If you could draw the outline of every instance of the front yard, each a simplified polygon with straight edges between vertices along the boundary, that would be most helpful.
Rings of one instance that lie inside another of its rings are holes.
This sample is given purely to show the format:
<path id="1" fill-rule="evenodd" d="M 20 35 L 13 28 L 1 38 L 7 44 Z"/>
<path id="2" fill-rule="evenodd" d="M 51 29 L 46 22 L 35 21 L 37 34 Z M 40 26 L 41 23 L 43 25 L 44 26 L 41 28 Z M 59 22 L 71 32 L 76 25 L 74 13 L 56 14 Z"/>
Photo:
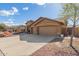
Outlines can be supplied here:
<path id="1" fill-rule="evenodd" d="M 9 37 L 2 37 L 2 38 L 0 38 L 0 50 L 1 50 L 0 52 L 2 51 L 2 53 L 0 53 L 0 55 L 3 55 L 4 54 L 5 56 L 27 56 L 30 55 L 45 45 L 54 38 L 53 37 L 50 37 L 48 36 L 48 37 L 47 36 L 38 36 L 39 35 L 25 34 L 26 33 L 18 34 L 18 35 L 14 35 Z M 4 53 L 2 54 L 2 53 Z"/>
<path id="2" fill-rule="evenodd" d="M 62 41 L 64 42 L 53 42 L 49 43 L 38 50 L 31 55 L 34 56 L 72 56 L 79 55 L 79 38 L 74 39 L 73 46 L 74 47 L 70 47 L 69 45 L 70 41 L 69 38 L 66 38 Z"/>
<path id="3" fill-rule="evenodd" d="M 65 37 L 63 41 L 58 40 L 60 39 L 55 40 L 55 38 L 54 40 L 55 36 L 45 36 L 37 35 L 27 34 L 23 33 L 25 34 L 15 35 L 14 35 L 10 37 L 6 37 L 0 38 L 0 50 L 2 50 L 2 51 L 5 55 L 10 56 L 10 55 L 13 56 L 28 56 L 26 55 L 35 56 L 72 56 L 79 55 L 79 38 L 75 38 L 73 42 L 73 47 L 71 47 L 69 46 L 70 40 L 70 38 L 66 37 Z M 1 53 L 0 51 L 0 55 L 4 55 Z"/>

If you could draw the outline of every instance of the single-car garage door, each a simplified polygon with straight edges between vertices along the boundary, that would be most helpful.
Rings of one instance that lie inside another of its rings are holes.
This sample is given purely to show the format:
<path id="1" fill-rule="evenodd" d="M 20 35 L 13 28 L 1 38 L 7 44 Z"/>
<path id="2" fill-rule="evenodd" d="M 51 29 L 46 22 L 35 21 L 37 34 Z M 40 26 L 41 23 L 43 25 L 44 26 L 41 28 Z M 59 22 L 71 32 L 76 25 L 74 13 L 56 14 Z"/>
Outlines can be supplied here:
<path id="1" fill-rule="evenodd" d="M 61 28 L 58 26 L 46 26 L 42 27 L 39 27 L 39 34 L 42 35 L 52 35 L 61 34 Z"/>

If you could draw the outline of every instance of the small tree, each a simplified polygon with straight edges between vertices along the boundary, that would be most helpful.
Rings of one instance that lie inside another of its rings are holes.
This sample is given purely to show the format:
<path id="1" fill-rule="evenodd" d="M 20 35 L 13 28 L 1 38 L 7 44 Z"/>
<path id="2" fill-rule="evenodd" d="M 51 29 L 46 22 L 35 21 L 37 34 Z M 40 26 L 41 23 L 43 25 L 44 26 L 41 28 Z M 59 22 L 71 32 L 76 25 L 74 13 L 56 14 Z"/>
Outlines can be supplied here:
<path id="1" fill-rule="evenodd" d="M 72 19 L 73 23 L 72 27 L 72 31 L 70 43 L 70 46 L 72 46 L 73 39 L 75 32 L 75 28 L 77 23 L 76 23 L 78 19 L 79 15 L 79 4 L 71 3 L 66 3 L 68 4 L 63 4 L 63 14 L 62 12 L 63 16 L 66 16 Z"/>
<path id="2" fill-rule="evenodd" d="M 0 25 L 0 31 L 6 30 L 5 29 L 6 25 L 2 23 Z"/>

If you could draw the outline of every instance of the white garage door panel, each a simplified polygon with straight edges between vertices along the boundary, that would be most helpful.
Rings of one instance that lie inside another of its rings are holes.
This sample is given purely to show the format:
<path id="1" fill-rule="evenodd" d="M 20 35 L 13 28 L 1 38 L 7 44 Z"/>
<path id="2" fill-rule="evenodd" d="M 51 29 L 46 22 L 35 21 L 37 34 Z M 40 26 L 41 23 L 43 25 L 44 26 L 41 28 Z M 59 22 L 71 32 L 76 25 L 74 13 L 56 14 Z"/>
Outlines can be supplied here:
<path id="1" fill-rule="evenodd" d="M 60 29 L 61 30 L 59 27 L 53 26 L 49 26 L 51 27 L 39 27 L 39 34 L 46 35 L 53 35 L 60 34 L 61 33 Z"/>

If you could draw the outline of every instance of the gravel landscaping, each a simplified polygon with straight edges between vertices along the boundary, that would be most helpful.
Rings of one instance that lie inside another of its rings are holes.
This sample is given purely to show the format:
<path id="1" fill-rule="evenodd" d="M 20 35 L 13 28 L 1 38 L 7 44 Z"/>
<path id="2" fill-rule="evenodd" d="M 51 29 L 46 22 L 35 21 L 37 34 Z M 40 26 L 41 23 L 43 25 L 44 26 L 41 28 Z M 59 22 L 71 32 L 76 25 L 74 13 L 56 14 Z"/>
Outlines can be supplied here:
<path id="1" fill-rule="evenodd" d="M 79 54 L 79 38 L 74 39 L 73 43 L 73 47 L 71 47 L 69 46 L 70 40 L 66 38 L 61 42 L 51 42 L 47 44 L 38 50 L 34 52 L 31 56 L 78 56 Z"/>

